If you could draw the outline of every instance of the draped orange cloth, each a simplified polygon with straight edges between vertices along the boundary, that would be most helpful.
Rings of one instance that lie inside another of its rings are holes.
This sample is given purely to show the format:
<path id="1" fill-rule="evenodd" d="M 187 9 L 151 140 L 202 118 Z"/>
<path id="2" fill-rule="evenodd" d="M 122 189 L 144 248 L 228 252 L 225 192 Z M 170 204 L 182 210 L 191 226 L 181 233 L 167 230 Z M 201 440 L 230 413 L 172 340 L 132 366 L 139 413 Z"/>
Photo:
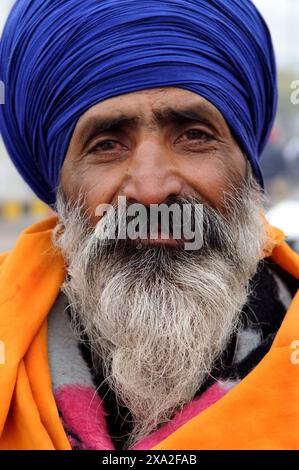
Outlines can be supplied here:
<path id="1" fill-rule="evenodd" d="M 0 343 L 1 347 L 0 366 L 0 449 L 32 449 L 67 450 L 71 448 L 61 423 L 52 390 L 47 353 L 47 316 L 57 297 L 66 273 L 62 256 L 53 246 L 51 240 L 52 230 L 58 221 L 55 216 L 29 227 L 23 232 L 13 250 L 0 256 Z M 251 373 L 226 395 L 213 405 L 189 421 L 155 447 L 154 449 L 299 449 L 299 364 L 291 360 L 294 342 L 299 339 L 299 291 L 293 301 L 269 352 Z M 271 256 L 274 262 L 299 279 L 299 256 L 288 247 L 280 230 L 268 226 L 269 241 L 263 256 Z"/>

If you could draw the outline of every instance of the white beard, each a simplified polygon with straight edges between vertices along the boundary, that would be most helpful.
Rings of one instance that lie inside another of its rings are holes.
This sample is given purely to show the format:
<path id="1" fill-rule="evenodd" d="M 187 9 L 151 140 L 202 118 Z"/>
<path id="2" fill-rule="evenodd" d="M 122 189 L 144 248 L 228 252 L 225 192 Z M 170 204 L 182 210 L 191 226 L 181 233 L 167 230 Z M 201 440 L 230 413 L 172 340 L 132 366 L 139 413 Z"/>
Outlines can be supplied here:
<path id="1" fill-rule="evenodd" d="M 262 197 L 259 189 L 251 177 L 242 190 L 242 194 L 231 196 L 227 199 L 228 214 L 226 218 L 207 207 L 208 213 L 212 214 L 209 225 L 222 243 L 222 250 L 205 247 L 199 252 L 188 252 L 181 249 L 173 250 L 162 247 L 153 247 L 135 251 L 127 254 L 118 250 L 109 250 L 95 241 L 94 229 L 89 226 L 80 204 L 74 207 L 65 204 L 62 194 L 58 194 L 57 208 L 65 232 L 54 241 L 62 251 L 68 265 L 69 276 L 62 288 L 72 306 L 74 330 L 88 335 L 95 365 L 103 367 L 106 380 L 115 393 L 120 404 L 125 404 L 131 412 L 134 426 L 127 442 L 128 448 L 171 418 L 175 412 L 192 400 L 196 392 L 211 371 L 216 359 L 221 355 L 238 324 L 241 310 L 247 299 L 249 280 L 256 271 L 264 242 L 262 223 L 259 215 L 262 208 Z"/>

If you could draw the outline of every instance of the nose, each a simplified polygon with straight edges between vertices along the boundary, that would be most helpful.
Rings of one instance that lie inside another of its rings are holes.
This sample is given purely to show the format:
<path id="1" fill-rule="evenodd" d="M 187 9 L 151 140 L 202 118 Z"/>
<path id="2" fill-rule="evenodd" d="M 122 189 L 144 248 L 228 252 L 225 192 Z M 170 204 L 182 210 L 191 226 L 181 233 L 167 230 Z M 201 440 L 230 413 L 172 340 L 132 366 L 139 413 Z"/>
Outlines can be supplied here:
<path id="1" fill-rule="evenodd" d="M 147 206 L 151 204 L 160 204 L 168 198 L 182 194 L 183 183 L 176 170 L 173 159 L 169 153 L 158 141 L 148 140 L 141 143 L 135 151 L 131 159 L 131 164 L 127 174 L 127 178 L 122 191 L 124 196 L 139 203 Z"/>

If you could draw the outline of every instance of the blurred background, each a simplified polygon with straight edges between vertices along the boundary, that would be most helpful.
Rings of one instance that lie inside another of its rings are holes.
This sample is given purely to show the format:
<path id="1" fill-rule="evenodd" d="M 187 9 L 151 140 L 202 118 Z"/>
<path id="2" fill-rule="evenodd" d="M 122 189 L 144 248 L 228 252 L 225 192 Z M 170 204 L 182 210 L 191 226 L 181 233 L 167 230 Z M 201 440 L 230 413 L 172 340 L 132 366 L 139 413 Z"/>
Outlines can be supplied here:
<path id="1" fill-rule="evenodd" d="M 280 94 L 278 116 L 267 148 L 264 153 L 262 160 L 262 165 L 265 177 L 267 194 L 269 199 L 267 210 L 267 216 L 270 222 L 285 231 L 292 246 L 299 251 L 299 91 L 295 93 L 298 100 L 291 100 L 291 96 L 294 92 L 295 80 L 299 89 L 299 0 L 253 0 L 263 14 L 271 31 L 276 51 L 279 75 L 279 88 Z M 48 208 L 36 198 L 20 177 L 10 161 L 0 137 L 0 252 L 10 249 L 15 242 L 21 230 L 40 218 L 45 217 L 48 213 Z M 0 9 L 0 35 L 5 21 L 14 0 L 1 0 Z"/>

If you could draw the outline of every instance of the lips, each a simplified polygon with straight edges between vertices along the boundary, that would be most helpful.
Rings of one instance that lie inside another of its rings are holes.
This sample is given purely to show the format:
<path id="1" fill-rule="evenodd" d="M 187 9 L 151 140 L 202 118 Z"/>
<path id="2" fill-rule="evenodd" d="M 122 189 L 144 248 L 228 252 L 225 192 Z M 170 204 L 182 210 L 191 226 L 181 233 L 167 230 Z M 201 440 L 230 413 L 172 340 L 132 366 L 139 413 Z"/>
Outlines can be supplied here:
<path id="1" fill-rule="evenodd" d="M 139 238 L 137 242 L 143 246 L 174 246 L 178 246 L 182 244 L 182 240 L 180 239 L 174 239 L 172 234 L 171 233 L 167 234 L 162 232 L 161 228 L 161 224 L 158 225 L 158 230 L 157 234 L 155 238 L 150 238 L 150 234 L 149 232 L 147 238 L 143 239 Z"/>

